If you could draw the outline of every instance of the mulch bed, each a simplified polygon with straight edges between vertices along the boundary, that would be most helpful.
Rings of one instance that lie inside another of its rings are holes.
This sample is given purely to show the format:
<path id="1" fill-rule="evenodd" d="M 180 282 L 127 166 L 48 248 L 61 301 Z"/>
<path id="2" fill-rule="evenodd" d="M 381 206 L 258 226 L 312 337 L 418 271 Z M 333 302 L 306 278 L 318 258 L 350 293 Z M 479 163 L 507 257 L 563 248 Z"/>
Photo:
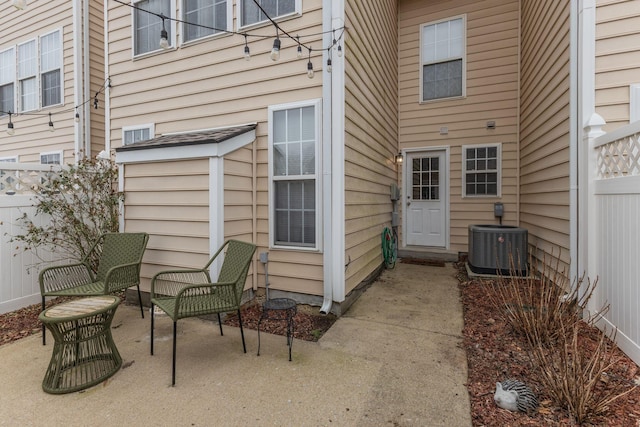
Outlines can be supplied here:
<path id="1" fill-rule="evenodd" d="M 553 405 L 551 398 L 543 388 L 541 378 L 530 359 L 523 338 L 516 336 L 499 311 L 487 297 L 487 284 L 478 280 L 468 280 L 464 264 L 460 263 L 458 270 L 459 287 L 464 311 L 464 346 L 467 354 L 468 366 L 468 380 L 467 387 L 470 397 L 473 426 L 571 426 L 576 425 L 569 413 L 564 409 Z M 508 378 L 515 378 L 527 384 L 537 396 L 540 403 L 540 410 L 532 416 L 499 408 L 493 400 L 497 381 L 502 381 Z M 640 387 L 636 387 L 634 391 L 612 403 L 607 414 L 592 419 L 583 426 L 640 426 Z M 640 381 L 640 370 L 636 364 L 617 348 L 615 356 L 621 358 L 610 374 L 626 379 L 631 389 L 635 381 Z M 585 324 L 581 331 L 583 339 L 580 345 L 589 346 L 599 339 L 599 330 Z"/>

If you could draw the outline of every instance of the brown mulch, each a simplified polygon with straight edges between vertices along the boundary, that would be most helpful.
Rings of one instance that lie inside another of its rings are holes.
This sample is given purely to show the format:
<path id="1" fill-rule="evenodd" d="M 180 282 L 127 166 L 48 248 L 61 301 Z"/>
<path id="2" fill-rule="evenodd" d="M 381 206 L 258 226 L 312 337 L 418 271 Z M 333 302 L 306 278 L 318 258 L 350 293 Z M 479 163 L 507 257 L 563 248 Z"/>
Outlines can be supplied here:
<path id="1" fill-rule="evenodd" d="M 523 338 L 516 336 L 499 311 L 487 297 L 487 284 L 479 280 L 469 280 L 462 263 L 458 267 L 459 286 L 464 312 L 464 346 L 466 350 L 468 363 L 468 381 L 467 386 L 471 404 L 472 421 L 474 426 L 571 426 L 576 425 L 567 410 L 553 405 L 550 395 L 543 389 L 541 378 L 530 360 Z M 498 407 L 493 400 L 496 383 L 509 378 L 515 378 L 527 384 L 537 396 L 540 403 L 539 411 L 533 417 L 522 413 L 514 413 Z M 612 403 L 607 414 L 592 419 L 583 426 L 616 426 L 633 427 L 640 426 L 640 386 L 633 391 Z M 610 373 L 627 380 L 631 389 L 635 381 L 640 380 L 640 368 L 620 350 L 616 348 L 616 357 L 619 361 Z M 585 339 L 579 342 L 586 346 L 599 340 L 599 330 L 584 324 L 581 331 Z"/>

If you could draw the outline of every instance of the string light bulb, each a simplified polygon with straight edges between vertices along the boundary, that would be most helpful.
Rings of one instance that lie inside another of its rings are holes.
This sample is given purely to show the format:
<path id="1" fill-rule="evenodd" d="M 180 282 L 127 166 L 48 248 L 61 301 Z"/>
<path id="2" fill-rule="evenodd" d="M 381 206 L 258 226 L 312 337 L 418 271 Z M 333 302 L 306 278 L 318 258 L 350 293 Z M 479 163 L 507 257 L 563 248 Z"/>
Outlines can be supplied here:
<path id="1" fill-rule="evenodd" d="M 302 58 L 303 53 L 302 51 L 302 47 L 299 41 L 299 36 L 296 36 L 298 44 L 297 49 L 297 57 L 298 59 Z"/>
<path id="2" fill-rule="evenodd" d="M 274 40 L 273 47 L 271 51 L 270 56 L 273 61 L 278 61 L 280 57 L 280 52 L 281 42 L 279 38 L 279 37 Z"/>
<path id="3" fill-rule="evenodd" d="M 97 94 L 94 98 L 93 104 L 94 108 L 94 109 L 98 109 L 99 103 L 98 105 L 98 101 Z"/>
<path id="4" fill-rule="evenodd" d="M 162 14 L 161 16 L 162 22 L 162 27 L 159 44 L 162 49 L 168 49 L 169 47 L 168 37 L 168 33 L 165 28 L 165 18 Z"/>
<path id="5" fill-rule="evenodd" d="M 15 8 L 19 10 L 23 10 L 26 8 L 27 4 L 27 0 L 13 0 L 12 3 L 12 4 Z"/>
<path id="6" fill-rule="evenodd" d="M 313 79 L 314 78 L 314 74 L 313 65 L 310 58 L 311 54 L 311 48 L 308 48 L 308 58 L 307 71 L 307 75 L 309 79 Z"/>
<path id="7" fill-rule="evenodd" d="M 327 65 L 326 69 L 328 73 L 331 73 L 332 71 L 332 61 L 330 56 L 327 60 Z"/>
<path id="8" fill-rule="evenodd" d="M 48 125 L 49 127 L 49 131 L 52 132 L 55 130 L 53 122 L 52 123 L 51 113 L 49 113 L 49 121 Z"/>
<path id="9" fill-rule="evenodd" d="M 75 117 L 74 119 L 75 123 L 79 123 L 80 119 L 80 117 L 79 113 L 77 109 L 77 108 L 76 106 Z"/>
<path id="10" fill-rule="evenodd" d="M 245 37 L 244 56 L 245 60 L 248 61 L 250 60 L 250 51 L 247 40 L 247 36 L 245 33 L 244 37 Z"/>
<path id="11" fill-rule="evenodd" d="M 10 135 L 14 135 L 15 131 L 14 126 L 11 119 L 12 114 L 9 110 L 8 114 L 9 116 L 9 121 L 7 127 L 7 134 Z"/>
<path id="12" fill-rule="evenodd" d="M 337 49 L 337 53 L 338 57 L 342 57 L 343 52 L 342 49 L 341 45 L 339 44 L 338 43 Z"/>

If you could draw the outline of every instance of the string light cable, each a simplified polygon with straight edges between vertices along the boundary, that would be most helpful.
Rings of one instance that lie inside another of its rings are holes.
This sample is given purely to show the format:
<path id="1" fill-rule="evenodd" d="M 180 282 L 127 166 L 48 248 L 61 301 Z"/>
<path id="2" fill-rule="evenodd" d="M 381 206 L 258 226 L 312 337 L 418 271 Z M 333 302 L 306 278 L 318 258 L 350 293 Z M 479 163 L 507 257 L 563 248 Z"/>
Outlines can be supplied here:
<path id="1" fill-rule="evenodd" d="M 58 115 L 76 111 L 75 112 L 74 121 L 79 123 L 80 117 L 79 110 L 85 105 L 93 100 L 94 104 L 94 108 L 98 108 L 97 106 L 98 96 L 104 93 L 106 89 L 111 87 L 110 78 L 109 76 L 96 92 L 93 98 L 88 99 L 77 105 L 53 112 L 26 112 L 18 113 L 10 111 L 4 111 L 0 110 L 0 115 L 8 115 L 9 119 L 6 130 L 9 135 L 14 135 L 16 130 L 15 124 L 12 120 L 13 117 L 26 116 L 35 116 L 48 117 L 49 119 L 48 124 L 48 128 L 52 133 L 55 129 L 53 118 Z"/>

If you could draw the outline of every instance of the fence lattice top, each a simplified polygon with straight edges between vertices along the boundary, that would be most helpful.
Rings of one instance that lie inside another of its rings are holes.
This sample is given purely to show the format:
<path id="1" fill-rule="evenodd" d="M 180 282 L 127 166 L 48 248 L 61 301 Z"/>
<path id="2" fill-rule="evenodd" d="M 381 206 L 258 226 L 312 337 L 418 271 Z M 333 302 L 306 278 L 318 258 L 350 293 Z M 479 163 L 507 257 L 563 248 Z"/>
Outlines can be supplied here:
<path id="1" fill-rule="evenodd" d="M 0 195 L 31 194 L 37 192 L 51 180 L 55 177 L 60 169 L 60 166 L 54 165 L 6 163 L 0 163 Z"/>
<path id="2" fill-rule="evenodd" d="M 640 131 L 628 135 L 596 147 L 596 162 L 598 178 L 603 179 L 640 175 Z"/>

